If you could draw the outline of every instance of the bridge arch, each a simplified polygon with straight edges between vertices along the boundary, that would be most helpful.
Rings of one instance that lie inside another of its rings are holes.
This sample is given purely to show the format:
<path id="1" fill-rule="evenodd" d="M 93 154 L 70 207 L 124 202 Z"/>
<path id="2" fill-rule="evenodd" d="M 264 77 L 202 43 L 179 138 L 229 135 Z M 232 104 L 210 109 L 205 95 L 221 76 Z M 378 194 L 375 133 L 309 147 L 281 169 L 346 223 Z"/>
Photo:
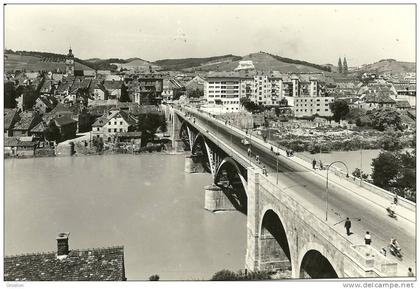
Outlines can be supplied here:
<path id="1" fill-rule="evenodd" d="M 189 135 L 187 125 L 188 127 L 188 123 L 184 120 L 185 121 L 182 121 L 179 131 L 179 138 L 183 141 L 184 145 L 184 150 L 191 150 L 192 146 L 192 144 L 190 144 L 190 137 Z"/>
<path id="2" fill-rule="evenodd" d="M 230 157 L 225 157 L 216 168 L 214 176 L 214 182 L 217 186 L 221 187 L 225 194 L 229 199 L 233 206 L 238 210 L 246 214 L 248 201 L 247 192 L 247 182 L 242 171 L 235 160 Z M 228 184 L 223 186 L 223 183 Z"/>
<path id="3" fill-rule="evenodd" d="M 227 158 L 224 158 L 218 167 L 215 174 L 215 183 L 217 183 L 220 178 L 221 174 L 221 171 L 225 168 L 229 166 L 233 168 L 235 170 L 239 177 L 242 185 L 246 194 L 247 190 L 247 182 L 242 172 L 237 163 L 234 159 L 230 157 L 225 157 Z"/>
<path id="4" fill-rule="evenodd" d="M 338 268 L 339 268 L 334 259 L 327 251 L 325 247 L 315 242 L 308 242 L 300 251 L 298 263 L 299 265 L 299 278 L 312 278 L 316 279 L 329 278 L 337 278 L 342 277 Z"/>
<path id="5" fill-rule="evenodd" d="M 210 158 L 206 146 L 207 141 L 204 135 L 200 133 L 198 133 L 195 137 L 193 141 L 193 143 L 191 147 L 191 154 L 196 157 L 200 159 L 203 166 L 206 171 L 211 173 L 212 171 L 210 162 Z"/>
<path id="6" fill-rule="evenodd" d="M 286 270 L 292 270 L 293 258 L 289 243 L 289 237 L 287 225 L 279 211 L 270 206 L 264 208 L 262 212 L 259 227 L 260 233 L 259 231 L 260 241 L 259 247 L 260 270 L 279 270 L 277 269 Z"/>

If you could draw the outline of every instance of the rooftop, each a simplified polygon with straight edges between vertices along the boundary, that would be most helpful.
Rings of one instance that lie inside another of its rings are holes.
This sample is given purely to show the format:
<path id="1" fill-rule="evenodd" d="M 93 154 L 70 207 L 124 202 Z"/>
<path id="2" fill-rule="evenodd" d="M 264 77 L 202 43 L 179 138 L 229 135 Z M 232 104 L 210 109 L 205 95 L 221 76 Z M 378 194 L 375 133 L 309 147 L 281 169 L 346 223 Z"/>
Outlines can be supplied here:
<path id="1" fill-rule="evenodd" d="M 118 246 L 116 247 L 98 248 L 79 250 L 70 250 L 68 254 L 65 258 L 57 258 L 57 253 L 53 252 L 26 254 L 14 256 L 6 256 L 4 259 L 4 280 L 7 281 L 122 281 L 126 280 L 125 276 L 124 259 L 124 247 Z"/>

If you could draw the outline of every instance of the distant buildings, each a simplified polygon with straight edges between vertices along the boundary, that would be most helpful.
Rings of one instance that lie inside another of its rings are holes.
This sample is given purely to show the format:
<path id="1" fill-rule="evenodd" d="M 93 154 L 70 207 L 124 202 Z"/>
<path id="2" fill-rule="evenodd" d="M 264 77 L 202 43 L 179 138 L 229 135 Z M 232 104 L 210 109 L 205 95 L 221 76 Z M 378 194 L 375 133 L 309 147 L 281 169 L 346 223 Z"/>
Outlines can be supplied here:
<path id="1" fill-rule="evenodd" d="M 82 250 L 70 250 L 68 241 L 69 233 L 60 233 L 57 237 L 57 251 L 53 252 L 37 253 L 9 256 L 4 257 L 4 280 L 7 281 L 125 281 L 124 247 L 120 246 L 116 247 L 86 249 Z"/>
<path id="2" fill-rule="evenodd" d="M 329 108 L 329 103 L 333 101 L 334 97 L 328 97 L 325 93 L 325 83 L 320 81 L 315 77 L 311 77 L 308 75 L 295 75 L 281 74 L 275 71 L 269 72 L 245 71 L 235 71 L 231 72 L 223 72 L 209 73 L 204 84 L 204 96 L 208 105 L 204 108 L 215 113 L 237 112 L 242 109 L 240 101 L 241 98 L 246 98 L 258 105 L 269 107 L 276 107 L 280 106 L 282 100 L 287 100 L 288 105 L 293 107 L 296 116 L 308 116 L 316 114 L 326 116 L 330 116 L 331 112 Z"/>

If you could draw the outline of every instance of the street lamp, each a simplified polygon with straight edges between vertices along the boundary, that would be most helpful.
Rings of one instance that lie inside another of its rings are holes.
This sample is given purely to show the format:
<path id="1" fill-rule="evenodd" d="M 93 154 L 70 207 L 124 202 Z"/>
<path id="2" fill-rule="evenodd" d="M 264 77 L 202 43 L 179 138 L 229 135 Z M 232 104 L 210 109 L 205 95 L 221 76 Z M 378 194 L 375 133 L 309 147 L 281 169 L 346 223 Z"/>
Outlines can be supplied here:
<path id="1" fill-rule="evenodd" d="M 326 186 L 326 208 L 325 217 L 325 221 L 328 221 L 328 192 L 329 194 L 328 188 L 328 184 L 329 168 L 335 163 L 340 163 L 344 165 L 347 171 L 346 177 L 348 178 L 349 176 L 349 171 L 347 165 L 342 161 L 335 161 L 328 165 L 327 164 L 327 169 Z"/>
<path id="2" fill-rule="evenodd" d="M 276 185 L 278 185 L 279 165 L 279 156 L 278 158 L 279 153 L 278 152 L 274 152 L 276 156 Z"/>

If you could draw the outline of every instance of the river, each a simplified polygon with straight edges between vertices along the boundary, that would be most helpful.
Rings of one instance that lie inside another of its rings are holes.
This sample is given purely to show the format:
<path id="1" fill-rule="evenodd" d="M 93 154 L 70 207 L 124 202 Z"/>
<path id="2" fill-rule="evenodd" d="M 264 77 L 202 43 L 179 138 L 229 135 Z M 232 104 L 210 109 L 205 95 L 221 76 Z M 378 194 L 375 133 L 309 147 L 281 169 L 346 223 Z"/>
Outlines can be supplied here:
<path id="1" fill-rule="evenodd" d="M 238 212 L 212 213 L 204 210 L 204 186 L 211 183 L 211 176 L 207 174 L 184 174 L 184 155 L 146 154 L 142 155 L 122 155 L 20 159 L 6 159 L 4 163 L 5 169 L 5 255 L 52 251 L 56 250 L 56 235 L 60 232 L 70 232 L 69 244 L 70 248 L 79 249 L 124 245 L 126 277 L 130 280 L 146 280 L 150 275 L 158 274 L 162 280 L 199 280 L 208 279 L 217 271 L 223 269 L 238 270 L 244 268 L 246 245 L 246 216 Z"/>

